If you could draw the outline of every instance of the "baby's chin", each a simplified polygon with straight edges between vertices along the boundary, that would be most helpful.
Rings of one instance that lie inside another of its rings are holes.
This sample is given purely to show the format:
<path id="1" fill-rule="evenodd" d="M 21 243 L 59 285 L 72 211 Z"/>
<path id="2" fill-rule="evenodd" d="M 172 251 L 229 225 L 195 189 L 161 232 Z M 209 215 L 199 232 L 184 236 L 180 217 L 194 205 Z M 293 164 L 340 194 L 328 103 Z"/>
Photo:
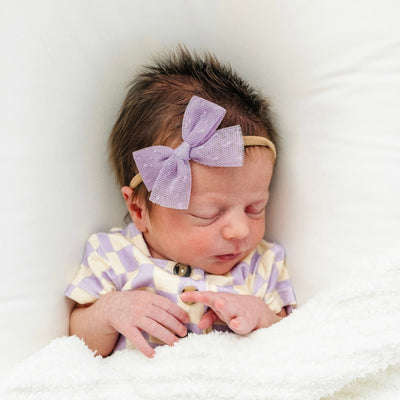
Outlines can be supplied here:
<path id="1" fill-rule="evenodd" d="M 199 267 L 209 274 L 218 275 L 224 275 L 230 271 L 235 265 L 243 259 L 243 257 L 236 257 L 228 258 L 230 257 L 225 257 L 223 258 L 218 258 L 213 262 L 204 265 Z"/>

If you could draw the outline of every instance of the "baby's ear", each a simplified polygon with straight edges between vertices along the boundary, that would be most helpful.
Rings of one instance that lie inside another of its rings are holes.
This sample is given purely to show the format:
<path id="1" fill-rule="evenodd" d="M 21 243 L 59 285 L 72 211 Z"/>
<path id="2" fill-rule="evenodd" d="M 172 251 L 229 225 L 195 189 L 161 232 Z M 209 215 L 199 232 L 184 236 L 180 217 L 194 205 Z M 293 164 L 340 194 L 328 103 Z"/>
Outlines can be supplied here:
<path id="1" fill-rule="evenodd" d="M 127 208 L 132 220 L 137 228 L 143 233 L 148 230 L 148 213 L 146 205 L 144 200 L 138 196 L 134 196 L 134 190 L 128 186 L 122 187 L 121 192 L 124 198 Z"/>

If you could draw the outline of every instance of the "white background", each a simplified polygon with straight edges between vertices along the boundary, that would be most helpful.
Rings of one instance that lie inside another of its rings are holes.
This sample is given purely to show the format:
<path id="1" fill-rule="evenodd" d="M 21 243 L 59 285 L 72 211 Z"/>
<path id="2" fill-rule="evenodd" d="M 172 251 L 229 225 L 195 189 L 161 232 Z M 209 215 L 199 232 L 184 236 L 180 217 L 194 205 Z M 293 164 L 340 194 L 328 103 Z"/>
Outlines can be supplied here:
<path id="1" fill-rule="evenodd" d="M 338 1 L 313 0 L 273 1 L 239 0 L 117 0 L 109 1 L 67 0 L 10 1 L 0 0 L 0 163 L 1 185 L 0 208 L 1 233 L 0 340 L 1 371 L 41 348 L 56 336 L 67 334 L 69 307 L 62 293 L 77 269 L 85 241 L 90 233 L 123 224 L 124 211 L 118 188 L 107 164 L 106 142 L 131 78 L 140 65 L 146 63 L 155 52 L 182 43 L 197 50 L 208 49 L 232 66 L 271 100 L 282 138 L 281 149 L 267 221 L 267 237 L 281 243 L 287 249 L 287 261 L 300 305 L 319 291 L 344 280 L 349 270 L 360 269 L 367 263 L 389 260 L 399 256 L 400 194 L 400 4 L 394 0 Z"/>

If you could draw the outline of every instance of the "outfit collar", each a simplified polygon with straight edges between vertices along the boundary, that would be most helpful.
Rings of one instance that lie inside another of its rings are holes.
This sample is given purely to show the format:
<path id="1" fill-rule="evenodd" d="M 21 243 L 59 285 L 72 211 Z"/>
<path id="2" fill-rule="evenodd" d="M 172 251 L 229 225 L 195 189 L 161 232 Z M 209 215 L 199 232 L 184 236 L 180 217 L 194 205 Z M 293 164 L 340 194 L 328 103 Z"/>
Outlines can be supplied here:
<path id="1" fill-rule="evenodd" d="M 132 221 L 127 227 L 127 235 L 128 239 L 132 244 L 135 247 L 145 256 L 148 258 L 150 263 L 154 264 L 168 272 L 174 275 L 174 268 L 179 262 L 171 260 L 166 260 L 154 258 L 151 255 L 149 249 L 141 231 L 139 231 Z M 203 279 L 206 273 L 205 271 L 199 268 L 191 267 L 192 271 L 190 277 L 196 280 Z"/>

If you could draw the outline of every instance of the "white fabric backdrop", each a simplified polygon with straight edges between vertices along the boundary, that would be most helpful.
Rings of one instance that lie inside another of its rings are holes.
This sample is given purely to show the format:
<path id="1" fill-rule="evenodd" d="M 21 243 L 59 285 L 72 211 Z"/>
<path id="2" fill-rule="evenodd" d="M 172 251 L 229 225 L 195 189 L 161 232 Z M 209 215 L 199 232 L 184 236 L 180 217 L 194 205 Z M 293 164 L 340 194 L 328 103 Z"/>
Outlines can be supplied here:
<path id="1" fill-rule="evenodd" d="M 42 347 L 55 337 L 67 333 L 69 306 L 63 297 L 63 290 L 77 268 L 85 240 L 91 232 L 122 224 L 124 213 L 122 201 L 107 164 L 106 141 L 133 73 L 155 52 L 180 42 L 197 49 L 210 49 L 221 59 L 232 63 L 235 69 L 272 100 L 282 137 L 281 153 L 268 214 L 267 237 L 281 242 L 287 249 L 287 261 L 301 305 L 319 291 L 346 278 L 345 265 L 353 264 L 355 269 L 363 267 L 364 261 L 397 257 L 400 219 L 400 126 L 398 114 L 400 103 L 400 6 L 396 0 L 335 1 L 295 0 L 290 2 L 243 0 L 117 0 L 111 1 L 69 0 L 8 1 L 0 2 L 0 136 L 0 163 L 2 194 L 0 198 L 1 244 L 0 339 L 1 371 Z"/>

